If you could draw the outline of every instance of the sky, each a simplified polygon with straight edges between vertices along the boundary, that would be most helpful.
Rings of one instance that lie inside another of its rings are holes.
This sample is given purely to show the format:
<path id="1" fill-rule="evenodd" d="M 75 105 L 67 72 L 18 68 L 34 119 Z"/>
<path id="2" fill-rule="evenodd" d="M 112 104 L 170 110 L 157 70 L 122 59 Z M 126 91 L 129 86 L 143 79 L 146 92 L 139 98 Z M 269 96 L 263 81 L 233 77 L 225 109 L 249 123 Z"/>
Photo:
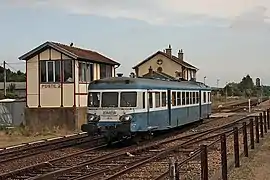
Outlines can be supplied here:
<path id="1" fill-rule="evenodd" d="M 216 86 L 219 78 L 219 87 L 224 86 L 226 82 L 240 82 L 242 77 L 248 74 L 254 79 L 260 77 L 263 84 L 270 84 L 270 61 L 270 17 L 270 0 L 264 0 L 192 0 L 75 0 L 2 0 L 0 6 L 1 50 L 0 55 L 0 61 L 6 61 L 12 70 L 25 70 L 25 62 L 18 60 L 18 57 L 46 41 L 53 41 L 68 44 L 72 42 L 76 46 L 97 51 L 121 63 L 117 71 L 127 76 L 132 71 L 132 67 L 155 52 L 167 48 L 171 44 L 173 54 L 177 55 L 179 48 L 184 50 L 184 60 L 199 68 L 197 75 L 197 80 L 202 81 L 206 75 L 206 83 L 211 86 Z"/>

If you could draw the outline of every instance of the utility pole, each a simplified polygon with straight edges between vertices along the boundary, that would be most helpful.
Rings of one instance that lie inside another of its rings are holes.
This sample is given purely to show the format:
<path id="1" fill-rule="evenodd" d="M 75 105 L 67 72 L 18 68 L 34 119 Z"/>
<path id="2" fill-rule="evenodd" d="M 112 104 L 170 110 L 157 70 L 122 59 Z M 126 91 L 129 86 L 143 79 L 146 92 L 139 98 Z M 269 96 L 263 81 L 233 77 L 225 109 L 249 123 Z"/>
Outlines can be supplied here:
<path id="1" fill-rule="evenodd" d="M 4 74 L 4 96 L 6 99 L 6 61 L 3 62 Z"/>
<path id="2" fill-rule="evenodd" d="M 227 98 L 228 94 L 227 90 L 228 86 L 227 88 L 228 84 L 228 82 L 226 82 L 225 87 L 225 102 L 227 102 Z"/>

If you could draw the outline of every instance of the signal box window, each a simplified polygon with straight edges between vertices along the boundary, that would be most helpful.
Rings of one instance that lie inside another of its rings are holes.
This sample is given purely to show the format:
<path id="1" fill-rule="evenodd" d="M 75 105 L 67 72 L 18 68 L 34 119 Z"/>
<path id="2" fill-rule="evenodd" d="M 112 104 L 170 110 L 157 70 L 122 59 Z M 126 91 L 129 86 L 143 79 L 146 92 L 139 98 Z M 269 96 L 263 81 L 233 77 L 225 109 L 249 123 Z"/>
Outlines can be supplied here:
<path id="1" fill-rule="evenodd" d="M 120 107 L 136 107 L 137 105 L 137 92 L 121 92 L 120 101 Z"/>
<path id="2" fill-rule="evenodd" d="M 176 106 L 176 92 L 172 92 L 172 106 Z"/>
<path id="3" fill-rule="evenodd" d="M 182 105 L 185 105 L 186 103 L 186 93 L 184 92 L 182 92 Z"/>
<path id="4" fill-rule="evenodd" d="M 98 92 L 90 92 L 88 95 L 88 106 L 91 107 L 99 107 L 100 105 L 100 93 Z"/>
<path id="5" fill-rule="evenodd" d="M 162 92 L 162 107 L 165 107 L 166 105 L 166 92 Z"/>
<path id="6" fill-rule="evenodd" d="M 160 92 L 155 92 L 155 105 L 156 107 L 160 107 Z"/>
<path id="7" fill-rule="evenodd" d="M 181 104 L 181 92 L 177 92 L 177 106 L 180 106 Z"/>

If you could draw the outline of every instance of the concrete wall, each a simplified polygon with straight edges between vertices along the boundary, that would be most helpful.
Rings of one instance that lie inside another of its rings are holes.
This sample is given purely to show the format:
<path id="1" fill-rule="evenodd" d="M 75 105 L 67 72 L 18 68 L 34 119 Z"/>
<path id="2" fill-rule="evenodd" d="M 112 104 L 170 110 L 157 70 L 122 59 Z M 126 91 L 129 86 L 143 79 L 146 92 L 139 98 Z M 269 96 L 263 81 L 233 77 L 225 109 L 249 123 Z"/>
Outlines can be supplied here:
<path id="1" fill-rule="evenodd" d="M 35 131 L 40 131 L 43 129 L 50 129 L 57 128 L 69 130 L 80 130 L 81 125 L 86 122 L 86 107 L 82 108 L 76 108 L 76 109 L 67 107 L 62 107 L 64 108 L 26 108 L 25 111 L 25 121 L 26 126 Z"/>

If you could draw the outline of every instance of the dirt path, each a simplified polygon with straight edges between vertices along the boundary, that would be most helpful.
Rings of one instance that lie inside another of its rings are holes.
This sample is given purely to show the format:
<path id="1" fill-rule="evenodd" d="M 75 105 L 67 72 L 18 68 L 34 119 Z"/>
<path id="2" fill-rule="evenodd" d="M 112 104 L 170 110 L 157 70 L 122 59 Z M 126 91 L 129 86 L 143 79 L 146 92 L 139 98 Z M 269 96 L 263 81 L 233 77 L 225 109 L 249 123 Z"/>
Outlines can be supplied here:
<path id="1" fill-rule="evenodd" d="M 230 174 L 228 179 L 231 180 L 270 180 L 270 135 L 268 131 L 267 137 L 263 140 L 262 145 L 258 147 L 252 152 L 251 153 L 249 158 L 245 158 L 241 159 L 241 164 L 240 168 L 234 169 Z"/>

